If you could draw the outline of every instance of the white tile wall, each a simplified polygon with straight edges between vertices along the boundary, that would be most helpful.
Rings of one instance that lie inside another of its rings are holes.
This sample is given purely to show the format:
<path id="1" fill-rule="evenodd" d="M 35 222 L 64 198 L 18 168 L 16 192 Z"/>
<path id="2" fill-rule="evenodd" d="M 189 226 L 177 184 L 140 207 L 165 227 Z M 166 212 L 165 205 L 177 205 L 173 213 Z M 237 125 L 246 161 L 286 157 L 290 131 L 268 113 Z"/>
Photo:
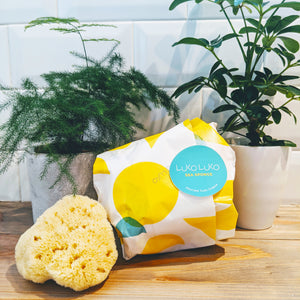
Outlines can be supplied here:
<path id="1" fill-rule="evenodd" d="M 10 70 L 10 57 L 8 39 L 8 30 L 7 26 L 0 26 L 0 42 L 1 40 L 0 47 L 0 84 L 5 85 L 10 85 L 11 83 Z"/>
<path id="2" fill-rule="evenodd" d="M 178 37 L 182 35 L 182 32 L 186 32 L 185 22 L 163 22 L 143 22 L 135 23 L 134 28 L 134 62 L 136 67 L 147 75 L 155 84 L 159 84 L 161 86 L 176 86 L 178 82 L 183 82 L 183 74 L 182 72 L 184 65 L 187 52 L 187 49 L 172 48 L 172 44 L 177 41 Z"/>
<path id="3" fill-rule="evenodd" d="M 36 0 L 10 0 L 8 1 L 4 0 L 0 0 L 0 24 L 16 24 L 21 23 L 28 22 L 33 19 L 43 16 L 55 16 L 57 11 L 56 0 L 42 0 L 44 1 Z"/>
<path id="4" fill-rule="evenodd" d="M 59 17 L 66 17 L 73 16 L 85 21 L 105 20 L 109 21 L 132 20 L 154 20 L 185 19 L 187 15 L 187 10 L 186 5 L 183 5 L 174 11 L 170 12 L 168 8 L 170 4 L 170 0 L 151 0 L 153 1 L 145 0 L 119 0 L 101 1 L 101 5 L 99 5 L 99 0 L 58 0 L 58 13 Z"/>
<path id="5" fill-rule="evenodd" d="M 0 174 L 0 201 L 11 201 L 16 200 L 20 201 L 21 199 L 20 189 L 19 178 L 19 167 L 17 163 L 12 163 L 6 173 L 2 174 Z M 1 112 L 0 117 L 0 125 L 1 125 L 7 120 L 9 116 L 9 113 L 6 109 L 5 111 Z M 0 103 L 4 102 L 5 97 L 4 93 L 0 91 Z M 1 152 L 1 148 L 0 146 L 0 150 Z"/>
<path id="6" fill-rule="evenodd" d="M 19 166 L 15 163 L 13 163 L 9 168 L 7 172 L 3 174 L 0 174 L 0 201 L 21 201 L 20 187 L 19 176 Z"/>
<path id="7" fill-rule="evenodd" d="M 223 19 L 225 18 L 224 14 L 220 11 L 219 6 L 214 3 L 206 1 L 198 5 L 192 1 L 187 3 L 188 9 L 188 19 Z M 280 16 L 287 16 L 293 14 L 297 14 L 297 12 L 292 9 L 288 8 L 280 8 Z M 259 15 L 255 9 L 251 9 L 252 13 L 251 13 L 246 9 L 244 9 L 244 14 L 246 18 L 249 17 L 254 18 Z M 231 19 L 237 19 L 241 18 L 241 14 L 234 15 L 231 8 L 226 8 L 226 12 Z M 281 2 L 281 0 L 272 0 L 271 3 L 275 5 Z M 274 11 L 272 11 L 268 13 L 265 15 L 268 16 Z M 174 11 L 175 11 L 179 8 L 177 7 Z M 223 6 L 226 7 L 226 5 Z"/>
<path id="8" fill-rule="evenodd" d="M 224 20 L 191 21 L 189 22 L 184 21 L 168 22 L 142 22 L 135 24 L 134 33 L 135 66 L 146 74 L 154 83 L 164 86 L 176 86 L 193 78 L 197 75 L 208 75 L 211 66 L 216 60 L 213 55 L 200 46 L 180 45 L 173 47 L 171 46 L 182 38 L 190 36 L 203 37 L 209 40 L 215 39 L 220 34 L 226 34 L 228 30 L 228 25 Z M 221 49 L 217 49 L 216 53 L 222 58 L 224 63 L 238 68 L 243 69 L 241 62 L 241 54 L 234 41 L 227 41 Z M 236 19 L 235 23 L 238 28 L 242 23 Z"/>
<path id="9" fill-rule="evenodd" d="M 24 25 L 14 25 L 9 27 L 9 35 L 11 59 L 11 77 L 13 86 L 19 86 L 23 77 L 30 77 L 38 83 L 42 85 L 43 83 L 39 75 L 51 71 L 59 71 L 70 70 L 74 64 L 81 64 L 84 62 L 68 53 L 71 51 L 83 52 L 82 46 L 79 37 L 74 34 L 62 34 L 54 31 L 50 31 L 48 26 L 30 28 L 24 32 Z M 95 37 L 104 38 L 112 38 L 120 41 L 119 51 L 123 56 L 128 66 L 133 64 L 132 37 L 132 25 L 129 21 L 124 23 L 113 23 L 118 28 L 104 27 L 99 28 L 95 27 L 89 27 L 84 35 L 87 38 Z M 114 42 L 87 42 L 87 51 L 89 56 L 100 59 L 113 47 Z"/>
<path id="10" fill-rule="evenodd" d="M 286 16 L 293 15 L 291 14 L 295 15 L 299 14 L 298 12 L 290 8 L 280 8 L 279 13 L 280 15 L 284 17 Z M 269 3 L 273 3 L 271 4 L 274 5 L 278 4 L 282 2 L 282 0 L 273 0 Z M 268 16 L 272 13 L 274 12 L 272 11 L 271 11 L 266 15 Z"/>
<path id="11" fill-rule="evenodd" d="M 26 1 L 16 0 L 5 1 L 0 0 L 0 84 L 20 86 L 21 79 L 29 76 L 42 85 L 39 75 L 52 70 L 68 70 L 72 64 L 81 62 L 69 54 L 70 50 L 82 51 L 78 37 L 49 31 L 47 27 L 32 28 L 24 33 L 24 25 L 33 18 L 45 16 L 76 17 L 83 21 L 118 25 L 117 29 L 103 28 L 97 36 L 95 28 L 90 28 L 87 34 L 91 37 L 99 36 L 119 39 L 121 43 L 119 50 L 125 59 L 127 67 L 133 66 L 142 71 L 155 83 L 164 88 L 171 94 L 177 86 L 199 75 L 206 75 L 215 59 L 201 47 L 183 45 L 172 47 L 173 43 L 186 36 L 204 37 L 210 40 L 216 38 L 218 34 L 225 34 L 229 31 L 227 22 L 214 4 L 205 1 L 200 5 L 195 5 L 192 1 L 182 4 L 172 11 L 167 10 L 173 0 L 112 0 L 108 1 L 90 0 L 30 0 Z M 217 121 L 221 126 L 226 116 L 225 114 L 212 114 L 212 110 L 220 103 L 219 97 L 212 90 L 204 89 L 198 94 L 185 94 L 176 99 L 181 111 L 181 120 L 201 116 L 206 122 Z M 14 164 L 6 174 L 0 175 L 0 200 L 29 200 L 29 188 L 25 162 L 19 165 Z M 144 122 L 147 131 L 137 133 L 141 137 L 165 130 L 173 126 L 173 122 L 164 110 L 154 109 L 150 111 L 137 112 L 138 119 Z M 275 137 L 294 140 L 300 145 L 300 101 L 289 105 L 299 118 L 297 126 L 285 115 L 281 126 L 273 126 L 268 129 Z M 300 173 L 300 151 L 294 151 L 292 156 L 289 186 L 286 191 L 285 199 L 300 199 L 299 181 Z M 238 67 L 242 73 L 243 66 L 237 45 L 232 41 L 227 41 L 217 52 L 226 64 Z M 88 44 L 89 55 L 99 58 L 108 51 L 111 44 Z M 279 70 L 280 62 L 271 54 L 264 57 L 261 65 L 270 66 L 275 71 Z M 239 16 L 235 16 L 233 22 L 238 27 L 243 26 Z M 288 8 L 281 11 L 284 16 L 297 13 Z M 0 115 L 0 123 L 7 119 L 7 112 Z M 274 102 L 281 103 L 283 97 L 276 96 Z M 290 73 L 299 75 L 299 68 Z M 273 0 L 274 5 L 282 0 Z M 292 84 L 300 85 L 299 80 Z M 4 98 L 0 92 L 0 101 Z"/>
<path id="12" fill-rule="evenodd" d="M 191 19 L 207 19 L 211 20 L 220 19 L 225 19 L 225 17 L 224 13 L 220 11 L 219 6 L 214 3 L 213 3 L 206 1 L 198 5 L 191 1 L 192 2 L 188 2 L 188 18 Z M 232 12 L 232 9 L 228 8 L 226 12 L 231 19 L 236 19 L 241 18 L 239 14 L 235 16 Z M 246 17 L 250 17 L 248 16 L 252 15 L 251 17 L 257 16 L 259 14 L 255 11 L 253 11 L 251 15 L 247 10 L 248 9 L 244 9 L 245 18 Z M 177 9 L 176 7 L 175 10 Z"/>

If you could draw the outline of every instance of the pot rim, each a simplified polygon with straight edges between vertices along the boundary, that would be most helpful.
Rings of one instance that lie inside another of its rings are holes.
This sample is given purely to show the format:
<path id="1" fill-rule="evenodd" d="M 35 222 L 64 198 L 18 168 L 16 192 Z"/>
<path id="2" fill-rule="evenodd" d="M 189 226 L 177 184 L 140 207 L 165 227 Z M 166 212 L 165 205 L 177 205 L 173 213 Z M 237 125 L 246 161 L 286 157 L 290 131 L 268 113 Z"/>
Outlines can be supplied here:
<path id="1" fill-rule="evenodd" d="M 89 151 L 89 152 L 70 153 L 66 154 L 56 154 L 59 155 L 61 157 L 70 156 L 68 155 L 73 155 L 74 157 L 80 155 L 92 155 L 97 156 L 99 153 Z M 26 151 L 27 155 L 40 156 L 48 156 L 49 154 L 50 153 L 40 152 L 27 152 Z"/>

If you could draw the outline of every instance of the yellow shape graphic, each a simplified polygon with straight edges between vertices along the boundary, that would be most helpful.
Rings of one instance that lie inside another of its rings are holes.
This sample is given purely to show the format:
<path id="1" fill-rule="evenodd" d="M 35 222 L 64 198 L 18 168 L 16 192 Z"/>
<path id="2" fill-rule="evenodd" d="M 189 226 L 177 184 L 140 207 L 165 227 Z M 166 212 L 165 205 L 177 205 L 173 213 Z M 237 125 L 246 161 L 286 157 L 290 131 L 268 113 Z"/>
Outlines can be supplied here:
<path id="1" fill-rule="evenodd" d="M 230 204 L 232 203 L 233 195 L 233 180 L 228 180 L 220 191 L 213 195 L 214 202 L 219 203 Z"/>
<path id="2" fill-rule="evenodd" d="M 97 157 L 94 163 L 93 168 L 93 174 L 110 174 L 110 172 L 105 161 L 101 158 Z"/>
<path id="3" fill-rule="evenodd" d="M 188 223 L 188 224 L 201 230 L 202 231 L 211 238 L 215 240 L 216 238 L 216 218 L 215 216 L 211 216 L 209 217 L 205 217 L 189 218 L 185 218 L 184 221 Z"/>
<path id="4" fill-rule="evenodd" d="M 158 133 L 158 134 L 147 137 L 145 139 L 148 143 L 151 148 L 153 147 L 157 140 L 163 133 L 162 131 L 162 133 Z"/>
<path id="5" fill-rule="evenodd" d="M 189 119 L 188 119 L 184 121 L 183 124 L 183 125 L 189 129 L 189 130 L 193 131 L 193 128 Z"/>
<path id="6" fill-rule="evenodd" d="M 216 225 L 217 229 L 222 230 L 230 230 L 235 229 L 237 220 L 238 214 L 233 204 L 232 205 L 225 209 L 216 212 Z"/>
<path id="7" fill-rule="evenodd" d="M 171 234 L 163 234 L 165 235 L 161 235 L 155 236 L 149 239 L 146 244 L 144 250 L 143 248 L 142 254 L 149 254 L 158 253 L 178 244 L 184 244 L 183 240 L 180 236 Z"/>
<path id="8" fill-rule="evenodd" d="M 196 118 L 190 121 L 190 122 L 192 126 L 192 131 L 203 140 L 209 142 L 217 143 L 223 145 L 228 146 L 228 143 L 218 134 L 216 130 L 211 127 L 211 126 L 200 119 Z M 189 126 L 185 126 L 190 129 Z"/>
<path id="9" fill-rule="evenodd" d="M 113 189 L 113 197 L 115 206 L 117 210 L 123 218 L 130 217 L 143 225 L 156 223 L 162 220 L 171 212 L 177 201 L 178 195 L 178 189 L 173 184 L 170 178 L 168 169 L 159 164 L 151 162 L 141 162 L 129 166 L 120 173 L 115 181 Z"/>

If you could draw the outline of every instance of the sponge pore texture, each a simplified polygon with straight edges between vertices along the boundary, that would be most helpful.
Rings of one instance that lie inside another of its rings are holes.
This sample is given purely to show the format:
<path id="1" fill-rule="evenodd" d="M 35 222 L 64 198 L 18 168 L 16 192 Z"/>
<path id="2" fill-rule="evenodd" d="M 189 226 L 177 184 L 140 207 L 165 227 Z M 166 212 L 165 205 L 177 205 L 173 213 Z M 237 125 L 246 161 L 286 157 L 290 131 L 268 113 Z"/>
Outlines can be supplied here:
<path id="1" fill-rule="evenodd" d="M 37 283 L 43 283 L 52 278 L 57 284 L 71 288 L 76 291 L 80 291 L 103 282 L 107 277 L 118 257 L 113 231 L 111 226 L 107 219 L 107 215 L 105 210 L 100 203 L 87 197 L 75 195 L 77 196 L 66 196 L 44 212 L 38 219 L 35 224 L 26 231 L 20 238 L 15 249 L 15 255 L 17 268 L 19 272 L 24 278 Z"/>

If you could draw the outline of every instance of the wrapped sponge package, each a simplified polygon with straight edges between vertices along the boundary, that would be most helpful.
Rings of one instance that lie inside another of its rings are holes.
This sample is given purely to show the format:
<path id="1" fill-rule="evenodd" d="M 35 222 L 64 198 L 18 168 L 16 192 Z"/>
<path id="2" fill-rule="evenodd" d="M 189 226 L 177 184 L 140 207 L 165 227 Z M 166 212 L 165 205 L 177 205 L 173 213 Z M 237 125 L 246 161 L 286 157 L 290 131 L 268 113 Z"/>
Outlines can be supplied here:
<path id="1" fill-rule="evenodd" d="M 138 254 L 153 254 L 207 246 L 215 244 L 217 240 L 225 239 L 234 236 L 237 217 L 237 213 L 232 201 L 233 193 L 233 181 L 235 173 L 235 157 L 234 152 L 225 141 L 210 124 L 197 118 L 192 120 L 187 120 L 165 132 L 139 140 L 107 152 L 98 155 L 94 165 L 94 185 L 98 194 L 99 200 L 106 210 L 110 221 L 117 231 L 121 241 L 124 259 L 129 259 Z"/>

